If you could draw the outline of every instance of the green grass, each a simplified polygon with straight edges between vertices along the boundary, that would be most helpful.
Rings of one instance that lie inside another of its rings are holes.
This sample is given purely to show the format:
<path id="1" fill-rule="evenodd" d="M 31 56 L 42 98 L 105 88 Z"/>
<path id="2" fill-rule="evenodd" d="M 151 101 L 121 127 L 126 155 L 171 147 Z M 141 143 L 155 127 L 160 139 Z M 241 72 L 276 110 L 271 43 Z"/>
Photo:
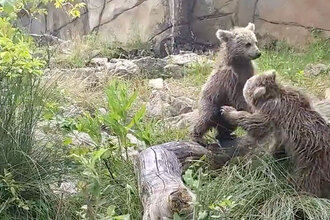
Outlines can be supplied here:
<path id="1" fill-rule="evenodd" d="M 272 220 L 317 219 L 323 220 L 330 219 L 330 201 L 297 194 L 290 182 L 290 165 L 285 161 L 276 161 L 267 155 L 262 155 L 232 161 L 230 165 L 216 172 L 201 168 L 205 171 L 194 177 L 197 184 L 198 203 L 195 208 L 196 216 L 205 217 L 199 219 L 268 219 Z M 83 211 L 82 206 L 91 203 L 91 207 L 98 212 L 95 216 L 106 215 L 108 208 L 112 205 L 116 207 L 115 211 L 116 215 L 130 214 L 130 218 L 136 220 L 141 219 L 143 210 L 139 197 L 136 177 L 134 171 L 133 164 L 113 155 L 104 158 L 110 161 L 110 170 L 114 176 L 112 177 L 102 161 L 98 162 L 95 168 L 100 179 L 97 186 L 97 200 L 90 201 L 94 191 L 86 192 L 82 191 L 86 189 L 93 190 L 85 186 L 80 188 L 79 194 L 70 197 L 65 201 L 61 200 L 43 188 L 45 197 L 41 201 L 47 201 L 46 205 L 39 206 L 42 214 L 46 208 L 57 210 L 60 201 L 61 213 L 69 219 L 80 219 L 72 213 Z M 323 96 L 324 89 L 330 86 L 330 77 L 324 74 L 316 77 L 306 77 L 303 72 L 306 65 L 310 63 L 321 63 L 328 64 L 330 60 L 329 42 L 316 38 L 303 52 L 294 49 L 283 43 L 279 43 L 272 48 L 263 51 L 263 56 L 257 60 L 258 66 L 261 71 L 269 69 L 276 69 L 281 80 L 285 83 L 301 87 L 319 97 Z M 199 90 L 205 82 L 212 70 L 212 65 L 204 61 L 200 61 L 184 68 L 182 80 L 170 79 L 166 81 L 170 91 L 176 94 L 180 87 L 180 94 L 195 99 Z M 144 118 L 139 128 L 151 146 L 167 142 L 179 140 L 189 140 L 189 129 L 179 129 L 167 127 L 161 118 L 154 119 Z M 141 103 L 147 101 L 151 91 L 148 87 L 148 79 L 140 77 L 129 81 L 129 92 L 138 91 L 139 97 L 132 107 L 133 112 L 141 107 Z M 80 180 L 79 184 L 95 184 L 91 178 L 82 177 L 83 165 L 72 162 L 67 165 L 71 171 L 71 177 Z M 89 61 L 82 56 L 91 48 L 77 52 L 76 56 L 78 61 L 70 62 L 69 68 L 83 66 Z M 132 42 L 135 47 L 145 47 L 140 41 Z M 244 133 L 240 128 L 235 132 L 240 136 Z M 76 87 L 70 86 L 77 90 L 75 94 L 81 93 Z M 67 155 L 62 155 L 58 158 L 67 158 Z M 106 54 L 110 50 L 106 49 L 102 53 Z M 72 207 L 72 212 L 68 211 L 67 207 Z M 48 219 L 41 215 L 40 219 Z M 47 163 L 41 166 L 47 167 Z M 53 217 L 52 212 L 48 216 Z M 111 148 L 112 146 L 101 146 Z M 90 159 L 87 155 L 85 159 Z M 109 58 L 113 55 L 109 54 Z"/>
<path id="2" fill-rule="evenodd" d="M 183 83 L 187 85 L 188 86 L 196 86 L 201 87 L 205 82 L 207 78 L 211 73 L 213 68 L 213 65 L 206 60 L 201 60 L 194 63 L 193 63 L 184 68 L 184 72 Z"/>
<path id="3" fill-rule="evenodd" d="M 203 213 L 208 215 L 207 219 L 265 219 L 269 220 L 300 219 L 321 219 L 325 220 L 330 218 L 330 200 L 314 198 L 309 196 L 299 195 L 294 189 L 288 180 L 290 176 L 290 167 L 287 161 L 276 161 L 269 156 L 255 156 L 252 158 L 246 158 L 239 162 L 234 163 L 222 169 L 215 179 L 211 175 L 207 175 L 200 180 L 199 195 L 198 200 L 199 204 L 196 208 L 198 213 Z"/>
<path id="4" fill-rule="evenodd" d="M 257 61 L 258 66 L 261 71 L 271 69 L 275 69 L 284 83 L 293 85 L 304 89 L 310 92 L 319 97 L 323 97 L 325 89 L 330 86 L 330 78 L 327 74 L 322 74 L 316 77 L 310 76 L 305 76 L 304 71 L 307 64 L 314 63 L 322 63 L 328 65 L 330 62 L 330 41 L 322 39 L 315 37 L 311 43 L 305 48 L 301 52 L 293 48 L 282 42 L 277 43 L 274 48 L 267 50 L 263 50 L 263 54 Z"/>

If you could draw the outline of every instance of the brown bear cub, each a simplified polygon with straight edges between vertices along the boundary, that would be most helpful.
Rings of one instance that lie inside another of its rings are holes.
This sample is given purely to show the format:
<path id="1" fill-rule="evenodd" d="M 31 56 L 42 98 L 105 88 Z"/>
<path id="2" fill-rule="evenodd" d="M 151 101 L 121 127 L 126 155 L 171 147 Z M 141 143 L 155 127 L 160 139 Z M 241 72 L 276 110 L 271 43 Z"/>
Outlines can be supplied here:
<path id="1" fill-rule="evenodd" d="M 307 96 L 295 89 L 278 84 L 275 79 L 275 70 L 271 73 L 253 76 L 246 83 L 243 92 L 246 101 L 252 110 L 253 114 L 243 111 L 237 111 L 231 107 L 223 107 L 222 111 L 224 116 L 231 124 L 240 126 L 247 131 L 248 135 L 253 139 L 257 141 L 272 135 L 275 140 L 275 150 L 284 151 L 291 158 L 295 171 L 295 179 L 299 190 L 321 197 L 330 198 L 330 126 L 320 114 L 313 109 Z"/>
<path id="2" fill-rule="evenodd" d="M 254 33 L 255 25 L 250 23 L 245 27 L 236 27 L 232 30 L 219 30 L 215 33 L 221 44 L 221 48 L 216 66 L 202 90 L 201 97 L 199 103 L 199 108 L 200 114 L 191 134 L 193 140 L 205 146 L 207 145 L 203 138 L 205 133 L 212 128 L 216 128 L 218 133 L 216 138 L 219 140 L 231 138 L 231 133 L 237 128 L 227 123 L 225 119 L 221 115 L 220 110 L 221 106 L 229 105 L 234 107 L 239 110 L 248 110 L 247 106 L 242 93 L 243 87 L 247 79 L 254 75 L 254 69 L 251 60 L 258 58 L 261 54 L 257 46 L 257 40 Z"/>

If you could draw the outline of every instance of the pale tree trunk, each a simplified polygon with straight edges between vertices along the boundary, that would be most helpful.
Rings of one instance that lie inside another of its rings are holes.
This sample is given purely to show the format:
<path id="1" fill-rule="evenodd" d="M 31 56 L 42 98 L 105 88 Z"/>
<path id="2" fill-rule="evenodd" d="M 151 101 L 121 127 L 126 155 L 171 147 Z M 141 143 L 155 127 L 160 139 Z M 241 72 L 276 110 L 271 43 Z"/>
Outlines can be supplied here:
<path id="1" fill-rule="evenodd" d="M 171 219 L 174 213 L 182 213 L 189 215 L 193 210 L 193 203 L 195 199 L 195 196 L 184 184 L 181 177 L 183 172 L 182 163 L 186 169 L 192 160 L 196 160 L 205 155 L 213 168 L 220 168 L 234 156 L 246 154 L 247 151 L 237 150 L 237 147 L 227 148 L 220 149 L 218 145 L 211 145 L 209 149 L 207 149 L 196 143 L 192 142 L 185 142 L 171 142 L 151 147 L 143 151 L 138 155 L 137 162 L 137 170 L 140 196 L 144 209 L 143 220 L 156 220 Z"/>

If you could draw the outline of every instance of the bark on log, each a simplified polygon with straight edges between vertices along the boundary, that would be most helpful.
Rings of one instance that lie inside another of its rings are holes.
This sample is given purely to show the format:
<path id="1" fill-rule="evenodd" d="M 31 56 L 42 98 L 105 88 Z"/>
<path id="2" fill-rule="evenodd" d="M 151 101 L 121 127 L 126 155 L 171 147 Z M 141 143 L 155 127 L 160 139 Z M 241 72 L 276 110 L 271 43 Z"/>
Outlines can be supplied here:
<path id="1" fill-rule="evenodd" d="M 139 153 L 137 160 L 137 172 L 138 176 L 140 197 L 144 208 L 143 220 L 151 220 L 168 219 L 172 218 L 175 212 L 189 214 L 193 211 L 192 203 L 196 197 L 184 184 L 181 177 L 183 171 L 182 166 L 183 164 L 186 168 L 192 160 L 196 160 L 205 155 L 213 168 L 219 168 L 226 164 L 233 156 L 244 155 L 248 152 L 247 150 L 236 146 L 224 148 L 220 148 L 217 144 L 211 145 L 207 149 L 194 142 L 171 142 L 151 147 Z"/>
<path id="2" fill-rule="evenodd" d="M 143 151 L 139 154 L 138 161 L 138 175 L 140 196 L 144 209 L 143 220 L 154 220 L 171 219 L 174 213 L 191 213 L 192 209 L 191 202 L 193 202 L 195 197 L 193 193 L 183 184 L 181 177 L 182 172 L 181 163 L 174 153 L 161 146 L 154 146 Z"/>

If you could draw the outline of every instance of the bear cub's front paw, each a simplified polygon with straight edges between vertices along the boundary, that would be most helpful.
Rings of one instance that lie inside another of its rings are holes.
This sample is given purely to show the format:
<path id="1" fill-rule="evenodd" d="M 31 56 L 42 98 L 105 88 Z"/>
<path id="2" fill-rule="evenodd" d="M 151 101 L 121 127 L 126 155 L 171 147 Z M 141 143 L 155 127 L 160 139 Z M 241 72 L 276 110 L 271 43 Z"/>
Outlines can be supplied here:
<path id="1" fill-rule="evenodd" d="M 229 113 L 237 112 L 237 111 L 234 107 L 230 106 L 222 106 L 220 110 L 222 115 L 227 116 L 229 115 Z"/>
<path id="2" fill-rule="evenodd" d="M 234 107 L 228 106 L 223 106 L 220 111 L 221 111 L 221 113 L 222 117 L 228 121 L 231 125 L 237 125 L 237 119 L 239 114 L 237 113 L 239 113 Z"/>

